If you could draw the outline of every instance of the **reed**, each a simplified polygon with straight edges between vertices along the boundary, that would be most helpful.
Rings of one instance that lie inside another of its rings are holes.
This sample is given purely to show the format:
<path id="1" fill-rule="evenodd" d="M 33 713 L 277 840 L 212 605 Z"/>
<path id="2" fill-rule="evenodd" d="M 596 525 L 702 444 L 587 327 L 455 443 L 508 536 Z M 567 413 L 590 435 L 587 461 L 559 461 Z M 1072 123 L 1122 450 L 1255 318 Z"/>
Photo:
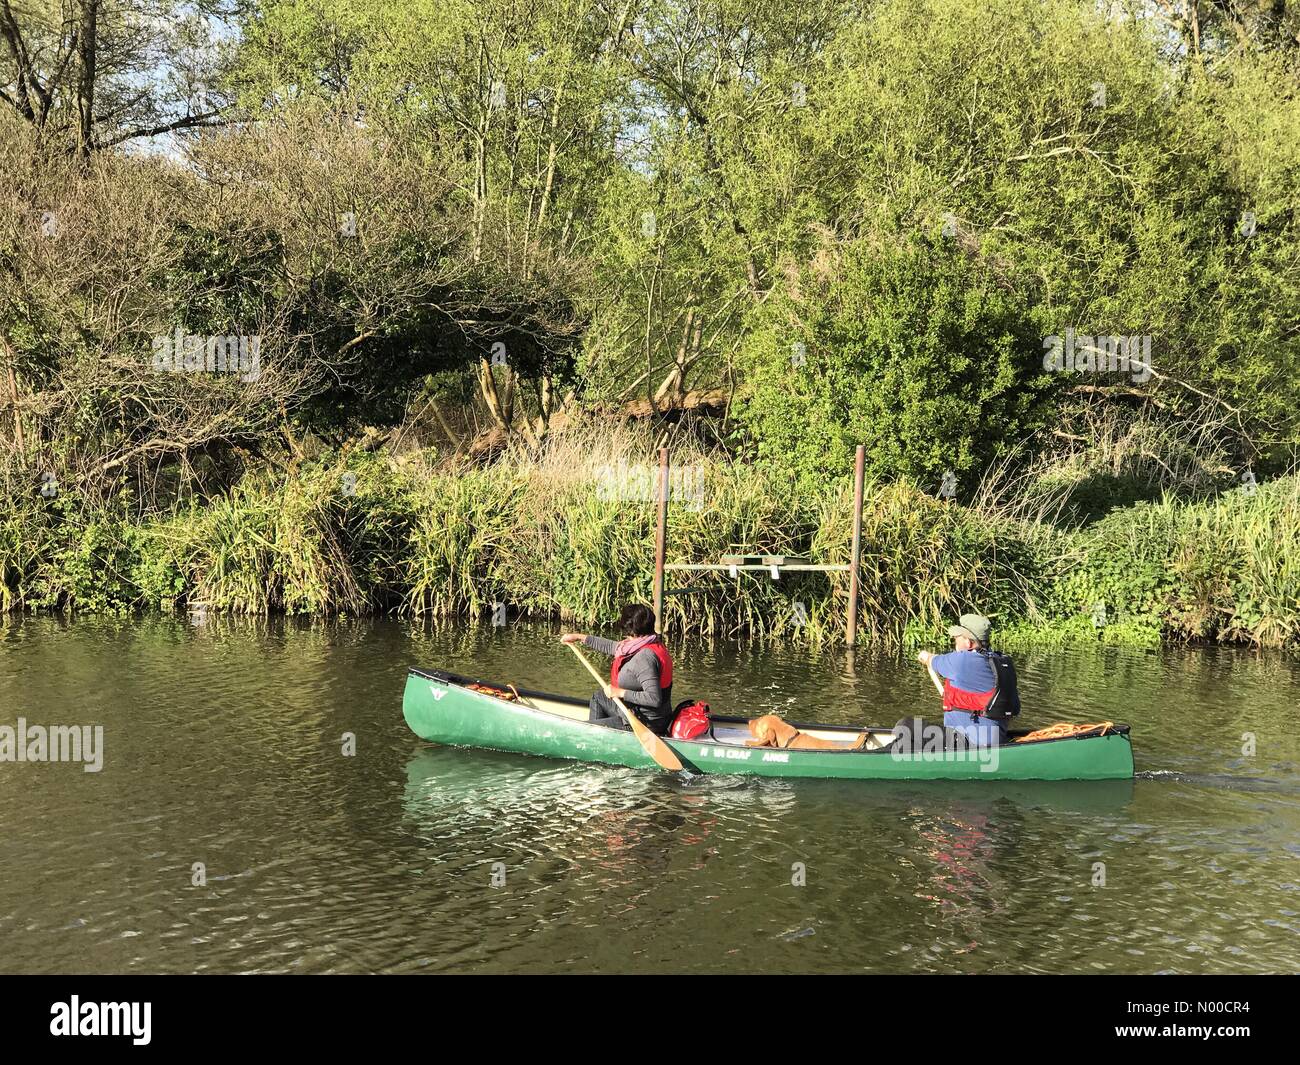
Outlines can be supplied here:
<path id="1" fill-rule="evenodd" d="M 650 601 L 654 536 L 654 441 L 637 431 L 568 432 L 541 449 L 509 451 L 488 465 L 438 464 L 425 454 L 329 454 L 291 474 L 251 474 L 226 495 L 165 514 L 141 517 L 125 502 L 95 509 L 70 493 L 51 502 L 29 492 L 0 495 L 0 607 L 4 610 L 121 611 L 198 605 L 235 615 L 393 613 L 437 617 L 483 614 L 500 604 L 507 619 L 526 617 L 599 628 L 627 601 Z M 864 501 L 859 631 L 864 642 L 897 647 L 936 639 L 957 614 L 977 609 L 993 617 L 1004 643 L 1202 639 L 1275 647 L 1300 646 L 1300 478 L 1295 475 L 1193 501 L 1172 495 L 1115 509 L 1090 525 L 1063 519 L 1063 503 L 1010 474 L 981 488 L 968 506 L 939 500 L 906 482 L 869 484 Z M 798 490 L 768 469 L 737 463 L 702 445 L 678 441 L 672 455 L 679 474 L 671 507 L 670 561 L 715 561 L 727 553 L 805 554 L 820 562 L 847 561 L 852 521 L 849 480 L 827 491 Z M 663 626 L 677 637 L 771 639 L 817 646 L 835 644 L 844 630 L 848 574 L 767 575 L 670 572 Z"/>

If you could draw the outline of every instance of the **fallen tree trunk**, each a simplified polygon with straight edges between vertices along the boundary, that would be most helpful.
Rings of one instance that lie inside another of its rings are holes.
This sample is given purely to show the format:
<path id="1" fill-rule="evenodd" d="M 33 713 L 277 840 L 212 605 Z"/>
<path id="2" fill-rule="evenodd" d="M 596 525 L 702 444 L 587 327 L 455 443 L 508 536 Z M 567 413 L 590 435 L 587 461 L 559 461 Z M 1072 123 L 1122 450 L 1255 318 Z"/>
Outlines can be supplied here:
<path id="1" fill-rule="evenodd" d="M 725 388 L 693 390 L 686 393 L 674 402 L 652 406 L 649 400 L 643 398 L 627 402 L 611 414 L 615 416 L 637 419 L 658 415 L 663 416 L 690 410 L 698 410 L 704 412 L 724 410 L 728 404 L 729 394 Z"/>

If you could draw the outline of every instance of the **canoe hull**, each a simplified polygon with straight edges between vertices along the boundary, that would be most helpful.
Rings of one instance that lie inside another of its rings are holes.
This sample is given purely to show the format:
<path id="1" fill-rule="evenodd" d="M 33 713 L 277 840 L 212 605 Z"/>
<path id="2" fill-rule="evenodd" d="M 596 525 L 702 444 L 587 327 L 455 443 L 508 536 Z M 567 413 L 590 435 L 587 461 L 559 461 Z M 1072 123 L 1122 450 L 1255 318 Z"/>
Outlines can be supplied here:
<path id="1" fill-rule="evenodd" d="M 1121 731 L 1098 736 L 1005 745 L 991 749 L 897 755 L 886 752 L 786 750 L 741 747 L 715 742 L 665 739 L 688 771 L 793 778 L 908 780 L 1079 780 L 1132 778 L 1134 770 L 1131 745 L 1126 726 Z M 440 671 L 410 670 L 404 694 L 403 713 L 408 726 L 423 740 L 446 745 L 480 748 L 637 768 L 658 769 L 630 732 L 589 723 L 467 689 L 468 679 Z M 581 707 L 582 701 L 521 689 L 525 699 L 535 696 Z"/>

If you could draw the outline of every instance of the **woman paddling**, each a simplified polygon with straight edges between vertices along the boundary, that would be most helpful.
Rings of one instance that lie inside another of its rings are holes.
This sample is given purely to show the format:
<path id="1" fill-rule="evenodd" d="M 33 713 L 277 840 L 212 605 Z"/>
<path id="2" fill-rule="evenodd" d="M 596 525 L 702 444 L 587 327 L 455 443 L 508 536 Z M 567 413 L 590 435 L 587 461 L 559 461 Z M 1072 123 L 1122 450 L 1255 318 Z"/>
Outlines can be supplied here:
<path id="1" fill-rule="evenodd" d="M 579 643 L 592 650 L 613 656 L 610 682 L 591 696 L 589 722 L 626 730 L 630 728 L 612 698 L 619 698 L 656 735 L 665 735 L 670 727 L 672 715 L 671 691 L 672 679 L 672 661 L 662 639 L 655 631 L 655 616 L 651 609 L 643 605 L 629 604 L 621 611 L 618 626 L 625 638 L 618 642 L 581 633 L 566 633 L 559 638 L 565 643 Z"/>

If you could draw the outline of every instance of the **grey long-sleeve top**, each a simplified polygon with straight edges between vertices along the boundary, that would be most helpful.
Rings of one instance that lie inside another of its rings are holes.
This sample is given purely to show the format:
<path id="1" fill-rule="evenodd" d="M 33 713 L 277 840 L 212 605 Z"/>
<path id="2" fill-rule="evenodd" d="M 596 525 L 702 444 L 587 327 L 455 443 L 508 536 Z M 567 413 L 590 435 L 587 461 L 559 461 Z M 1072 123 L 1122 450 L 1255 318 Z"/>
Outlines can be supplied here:
<path id="1" fill-rule="evenodd" d="M 626 693 L 622 698 L 626 704 L 650 710 L 661 709 L 666 699 L 660 683 L 660 663 L 657 655 L 646 646 L 624 662 L 618 676 L 618 687 L 625 689 Z M 616 653 L 617 641 L 589 635 L 583 639 L 583 644 L 590 649 L 613 657 Z"/>

